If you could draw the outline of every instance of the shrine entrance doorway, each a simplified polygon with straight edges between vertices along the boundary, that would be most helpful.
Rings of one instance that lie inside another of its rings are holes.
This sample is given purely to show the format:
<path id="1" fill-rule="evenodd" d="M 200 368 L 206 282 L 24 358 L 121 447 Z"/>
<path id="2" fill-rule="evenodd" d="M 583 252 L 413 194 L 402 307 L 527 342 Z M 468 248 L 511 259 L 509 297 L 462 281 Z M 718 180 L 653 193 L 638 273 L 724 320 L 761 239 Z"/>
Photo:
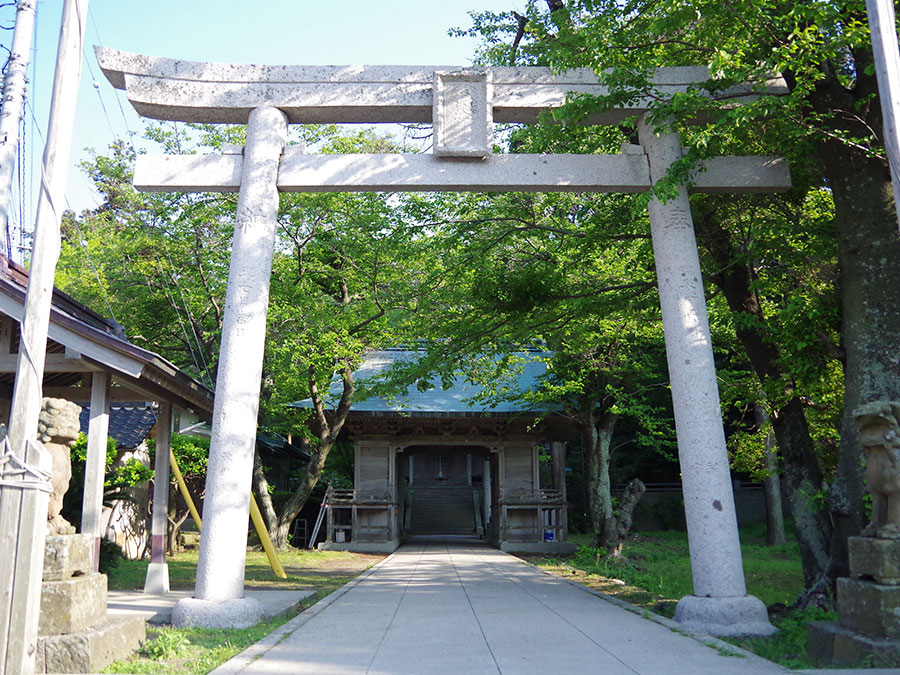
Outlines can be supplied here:
<path id="1" fill-rule="evenodd" d="M 497 495 L 496 487 L 491 491 L 490 451 L 484 446 L 452 445 L 438 446 L 412 445 L 397 453 L 398 471 L 398 499 L 400 506 L 404 535 L 456 535 L 483 536 L 490 520 L 492 495 Z"/>

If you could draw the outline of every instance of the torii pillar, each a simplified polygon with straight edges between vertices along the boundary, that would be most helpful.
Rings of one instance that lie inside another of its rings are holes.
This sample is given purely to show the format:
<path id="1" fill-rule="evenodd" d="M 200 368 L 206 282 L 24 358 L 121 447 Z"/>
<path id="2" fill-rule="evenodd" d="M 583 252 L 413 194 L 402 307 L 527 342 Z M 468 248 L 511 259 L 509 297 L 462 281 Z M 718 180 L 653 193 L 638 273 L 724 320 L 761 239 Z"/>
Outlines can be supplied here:
<path id="1" fill-rule="evenodd" d="M 244 570 L 247 541 L 249 504 L 266 329 L 266 317 L 279 201 L 277 183 L 280 160 L 287 137 L 287 117 L 274 106 L 253 109 L 249 116 L 226 297 L 213 415 L 204 511 L 215 516 L 204 518 L 194 597 L 180 600 L 173 609 L 172 623 L 176 625 L 199 625 L 207 627 L 248 627 L 258 623 L 262 615 L 261 605 L 257 599 L 244 597 Z"/>
<path id="2" fill-rule="evenodd" d="M 541 68 L 497 68 L 448 71 L 425 67 L 361 67 L 261 66 L 193 63 L 98 49 L 100 65 L 115 87 L 126 90 L 138 113 L 155 118 L 193 122 L 244 123 L 250 114 L 245 155 L 140 156 L 135 169 L 135 188 L 153 191 L 239 191 L 238 219 L 228 285 L 208 477 L 205 522 L 195 598 L 178 603 L 173 620 L 210 626 L 247 625 L 257 610 L 242 595 L 252 456 L 278 191 L 502 191 L 644 192 L 652 189 L 682 152 L 676 134 L 640 124 L 641 146 L 627 146 L 620 155 L 494 155 L 490 135 L 492 121 L 535 123 L 542 112 L 564 104 L 569 93 L 607 94 L 590 69 L 557 74 Z M 680 600 L 675 618 L 687 626 L 718 635 L 766 635 L 774 632 L 762 603 L 746 592 L 700 267 L 686 188 L 682 186 L 672 200 L 651 200 L 650 215 L 679 446 L 695 593 Z M 285 116 L 292 122 L 370 123 L 434 122 L 436 151 L 432 154 L 305 155 L 301 149 L 284 148 Z M 785 161 L 769 157 L 719 157 L 705 160 L 690 189 L 701 192 L 773 192 L 791 186 Z M 660 68 L 656 81 L 660 91 L 676 94 L 710 78 L 705 67 Z M 630 102 L 589 122 L 604 124 L 647 113 L 652 103 L 648 100 Z"/>
<path id="3" fill-rule="evenodd" d="M 694 589 L 694 593 L 679 600 L 674 618 L 688 627 L 719 636 L 772 634 L 777 631 L 769 622 L 765 605 L 757 598 L 746 593 L 731 476 L 723 427 L 713 352 L 698 251 L 687 190 L 681 185 L 674 197 L 665 202 L 653 196 L 649 212 L 673 403 Z M 652 182 L 658 182 L 682 153 L 678 134 L 664 128 L 657 133 L 645 117 L 638 125 L 639 139 L 648 157 Z"/>

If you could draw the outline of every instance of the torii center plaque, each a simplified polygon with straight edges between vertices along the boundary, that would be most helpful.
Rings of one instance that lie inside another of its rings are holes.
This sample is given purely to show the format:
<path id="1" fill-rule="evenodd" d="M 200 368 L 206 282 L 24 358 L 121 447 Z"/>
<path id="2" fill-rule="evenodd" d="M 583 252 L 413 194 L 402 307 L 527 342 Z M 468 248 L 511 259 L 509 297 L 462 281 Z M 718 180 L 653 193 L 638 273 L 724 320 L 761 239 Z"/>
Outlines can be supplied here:
<path id="1" fill-rule="evenodd" d="M 493 153 L 492 123 L 538 123 L 540 113 L 563 104 L 570 93 L 606 94 L 589 69 L 556 75 L 546 68 L 471 68 L 387 66 L 275 66 L 198 63 L 96 49 L 100 66 L 115 88 L 124 89 L 137 112 L 146 117 L 187 122 L 248 124 L 244 150 L 216 155 L 138 156 L 134 185 L 143 191 L 240 192 L 220 354 L 202 536 L 195 597 L 179 602 L 173 619 L 206 626 L 246 625 L 258 619 L 258 609 L 242 595 L 247 519 L 278 191 L 508 191 L 648 192 L 683 153 L 676 133 L 657 129 L 642 119 L 651 102 L 641 101 L 596 115 L 585 123 L 609 124 L 640 115 L 639 145 L 624 145 L 619 155 L 538 155 Z M 763 603 L 746 592 L 702 280 L 686 186 L 665 203 L 653 198 L 649 208 L 669 367 L 691 554 L 694 594 L 680 600 L 675 617 L 687 626 L 720 635 L 772 634 Z M 431 123 L 435 126 L 433 154 L 313 155 L 285 144 L 287 125 L 303 123 Z M 791 187 L 786 161 L 771 157 L 719 157 L 706 160 L 691 177 L 690 190 L 700 192 L 775 192 Z M 706 67 L 659 68 L 654 81 L 657 96 L 668 96 L 710 79 Z"/>

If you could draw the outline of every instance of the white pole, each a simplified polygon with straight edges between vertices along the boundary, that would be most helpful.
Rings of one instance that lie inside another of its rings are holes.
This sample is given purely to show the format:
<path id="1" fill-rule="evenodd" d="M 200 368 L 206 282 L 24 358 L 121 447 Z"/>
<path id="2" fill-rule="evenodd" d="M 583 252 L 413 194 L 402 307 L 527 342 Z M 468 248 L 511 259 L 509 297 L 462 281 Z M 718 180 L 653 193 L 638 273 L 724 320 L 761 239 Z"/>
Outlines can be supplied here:
<path id="1" fill-rule="evenodd" d="M 650 201 L 649 212 L 668 364 L 685 505 L 694 593 L 681 599 L 676 608 L 675 619 L 690 628 L 716 635 L 767 635 L 776 631 L 768 622 L 765 606 L 760 600 L 746 593 L 741 553 L 704 290 L 688 195 L 685 186 L 679 186 L 677 193 L 664 202 L 654 196 Z M 665 177 L 669 168 L 682 154 L 678 134 L 667 130 L 655 131 L 651 123 L 641 119 L 638 128 L 640 141 L 649 159 L 651 178 L 654 183 Z"/>
<path id="2" fill-rule="evenodd" d="M 82 46 L 87 17 L 88 0 L 66 0 L 64 4 L 46 144 L 43 157 L 41 183 L 35 223 L 34 239 L 12 405 L 9 433 L 13 453 L 22 457 L 26 440 L 35 439 L 41 402 L 43 373 L 54 275 L 60 248 L 59 232 L 64 198 L 64 191 L 70 159 L 78 88 L 80 79 Z"/>
<path id="3" fill-rule="evenodd" d="M 167 511 L 169 490 L 172 411 L 171 403 L 167 401 L 160 401 L 157 418 L 157 435 L 154 477 L 151 534 L 151 561 L 147 570 L 144 589 L 145 594 L 165 595 L 169 593 L 169 575 L 166 560 Z"/>
<path id="4" fill-rule="evenodd" d="M 248 121 L 222 331 L 203 512 L 204 519 L 196 578 L 195 597 L 180 600 L 173 609 L 172 623 L 176 625 L 198 625 L 208 627 L 247 627 L 258 622 L 262 613 L 255 599 L 244 598 L 244 571 L 250 495 L 266 325 L 271 270 L 275 241 L 279 199 L 277 181 L 280 161 L 287 135 L 287 116 L 276 108 L 264 107 L 252 110 Z"/>
<path id="5" fill-rule="evenodd" d="M 103 494 L 109 423 L 109 392 L 110 380 L 108 372 L 97 371 L 91 375 L 91 389 L 90 412 L 86 454 L 81 526 L 81 533 L 93 536 L 93 572 L 99 572 L 100 542 L 103 534 L 102 529 Z"/>
<path id="6" fill-rule="evenodd" d="M 883 119 L 883 128 L 885 148 L 891 171 L 894 199 L 900 227 L 900 136 L 898 136 L 898 120 L 900 120 L 900 56 L 893 0 L 866 0 L 866 5 L 870 28 L 872 46 Z"/>
<path id="7" fill-rule="evenodd" d="M 35 0 L 19 0 L 7 72 L 4 81 L 2 107 L 0 111 L 0 233 L 7 234 L 10 217 L 11 187 L 16 154 L 19 126 L 23 114 L 31 43 L 34 31 L 35 15 Z M 14 257 L 10 245 L 9 258 Z"/>
<path id="8" fill-rule="evenodd" d="M 40 462 L 43 451 L 36 439 L 54 273 L 59 251 L 59 230 L 63 193 L 68 169 L 81 64 L 82 43 L 86 24 L 88 0 L 66 0 L 63 9 L 56 67 L 35 228 L 35 237 L 21 335 L 8 438 L 12 455 L 17 461 Z M 6 546 L 0 547 L 0 568 L 30 569 L 35 572 L 14 589 L 11 598 L 4 593 L 0 600 L 0 632 L 6 631 L 10 623 L 20 632 L 19 642 L 25 644 L 26 652 L 17 656 L 9 651 L 12 641 L 6 643 L 0 656 L 0 665 L 6 664 L 6 673 L 33 673 L 38 619 L 38 611 L 21 613 L 16 607 L 39 607 L 47 512 L 45 498 L 40 502 L 44 512 L 19 516 L 11 511 L 18 506 L 13 499 L 0 500 L 0 519 L 6 537 L 9 529 L 18 532 L 18 540 L 31 543 L 17 552 Z"/>

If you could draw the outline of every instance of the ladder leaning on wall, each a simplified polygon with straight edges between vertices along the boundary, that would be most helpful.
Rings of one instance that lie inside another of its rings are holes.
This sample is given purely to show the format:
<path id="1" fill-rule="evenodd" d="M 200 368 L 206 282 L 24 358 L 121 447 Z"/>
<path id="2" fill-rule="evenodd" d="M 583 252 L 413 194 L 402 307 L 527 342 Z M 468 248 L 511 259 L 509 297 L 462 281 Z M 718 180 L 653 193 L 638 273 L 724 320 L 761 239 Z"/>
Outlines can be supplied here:
<path id="1" fill-rule="evenodd" d="M 327 506 L 332 492 L 332 486 L 330 482 L 326 489 L 315 524 L 307 544 L 307 549 L 310 550 L 314 549 L 317 538 L 327 510 Z"/>

